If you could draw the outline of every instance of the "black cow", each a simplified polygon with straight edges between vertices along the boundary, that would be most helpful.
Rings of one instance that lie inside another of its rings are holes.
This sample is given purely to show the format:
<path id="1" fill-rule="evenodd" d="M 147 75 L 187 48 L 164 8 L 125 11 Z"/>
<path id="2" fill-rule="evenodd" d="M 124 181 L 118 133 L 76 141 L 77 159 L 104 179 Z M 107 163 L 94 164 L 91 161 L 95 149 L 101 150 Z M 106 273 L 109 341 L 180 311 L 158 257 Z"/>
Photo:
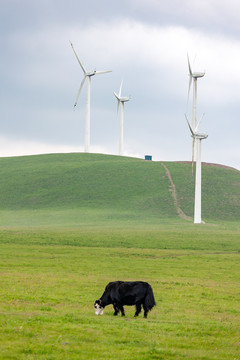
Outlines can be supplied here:
<path id="1" fill-rule="evenodd" d="M 116 282 L 111 282 L 107 285 L 103 294 L 100 299 L 96 300 L 94 305 L 96 315 L 103 315 L 103 310 L 108 304 L 113 304 L 114 310 L 114 315 L 117 316 L 120 310 L 123 317 L 125 314 L 123 306 L 126 305 L 135 305 L 136 307 L 135 317 L 137 317 L 141 311 L 141 307 L 143 304 L 144 314 L 145 319 L 149 311 L 156 305 L 153 293 L 152 288 L 147 282 L 138 281 L 130 282 L 118 281 L 114 281 Z"/>

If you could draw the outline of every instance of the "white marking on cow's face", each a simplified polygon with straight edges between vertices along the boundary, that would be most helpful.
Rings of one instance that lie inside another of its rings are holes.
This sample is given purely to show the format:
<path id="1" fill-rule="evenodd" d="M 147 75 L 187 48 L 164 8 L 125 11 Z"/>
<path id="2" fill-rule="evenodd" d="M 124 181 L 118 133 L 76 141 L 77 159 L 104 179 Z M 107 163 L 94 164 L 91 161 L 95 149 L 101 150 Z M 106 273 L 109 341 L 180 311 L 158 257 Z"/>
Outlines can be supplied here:
<path id="1" fill-rule="evenodd" d="M 103 315 L 103 307 L 102 307 L 98 304 L 97 303 L 94 305 L 95 309 L 95 314 L 98 315 Z"/>

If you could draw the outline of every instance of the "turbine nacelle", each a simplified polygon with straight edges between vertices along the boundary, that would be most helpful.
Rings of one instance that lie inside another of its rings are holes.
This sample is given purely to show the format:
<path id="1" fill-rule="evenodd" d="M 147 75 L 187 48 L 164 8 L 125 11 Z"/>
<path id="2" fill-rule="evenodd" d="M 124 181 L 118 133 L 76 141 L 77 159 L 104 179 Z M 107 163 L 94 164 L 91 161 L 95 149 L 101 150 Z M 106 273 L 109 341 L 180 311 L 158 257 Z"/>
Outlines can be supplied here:
<path id="1" fill-rule="evenodd" d="M 126 102 L 130 100 L 130 97 L 121 97 L 120 100 L 122 102 Z"/>
<path id="2" fill-rule="evenodd" d="M 207 138 L 209 136 L 207 134 L 195 133 L 194 136 L 195 139 L 198 139 L 202 140 Z"/>
<path id="3" fill-rule="evenodd" d="M 91 71 L 86 73 L 85 76 L 91 76 L 89 77 L 96 75 L 96 69 L 95 71 Z"/>
<path id="4" fill-rule="evenodd" d="M 194 72 L 193 74 L 190 63 L 189 56 L 187 55 L 188 60 L 189 76 L 189 84 L 188 93 L 188 97 L 189 99 L 190 87 L 191 89 L 192 79 L 193 79 L 197 81 L 197 79 L 203 77 L 205 74 L 205 72 Z"/>
<path id="5" fill-rule="evenodd" d="M 205 72 L 192 72 L 191 66 L 190 63 L 189 57 L 187 54 L 188 62 L 189 72 L 189 76 L 192 78 L 196 78 L 203 77 L 205 74 Z"/>
<path id="6" fill-rule="evenodd" d="M 192 78 L 196 79 L 204 76 L 205 74 L 205 72 L 200 72 L 196 73 L 191 73 L 193 74 L 189 76 L 192 76 Z"/>
<path id="7" fill-rule="evenodd" d="M 190 129 L 191 135 L 194 139 L 198 139 L 202 140 L 207 138 L 208 136 L 207 134 L 201 133 L 198 132 L 198 129 L 204 115 L 204 113 L 202 117 L 197 124 L 195 128 L 196 129 L 193 129 L 189 122 L 187 117 L 185 113 L 185 117 L 187 121 L 189 129 Z"/>
<path id="8" fill-rule="evenodd" d="M 115 96 L 119 102 L 126 102 L 130 100 L 130 97 L 119 97 L 119 95 L 114 92 L 113 92 Z"/>
<path id="9" fill-rule="evenodd" d="M 111 70 L 97 71 L 96 70 L 92 71 L 87 71 L 77 54 L 71 41 L 69 41 L 74 53 L 76 57 L 78 62 L 83 70 L 84 76 L 80 85 L 79 91 L 78 91 L 76 99 L 74 106 L 74 110 L 76 106 L 82 89 L 85 82 L 86 78 L 91 79 L 89 78 L 95 75 L 98 75 L 107 73 L 112 72 Z"/>
<path id="10" fill-rule="evenodd" d="M 125 97 L 121 96 L 121 94 L 123 81 L 122 79 L 119 91 L 119 94 L 118 94 L 115 92 L 113 92 L 114 96 L 116 97 L 118 101 L 123 103 L 128 101 L 132 98 L 129 96 L 130 97 Z"/>
<path id="11" fill-rule="evenodd" d="M 93 70 L 95 71 L 90 71 L 85 74 L 85 76 L 91 76 L 89 77 L 96 75 L 98 75 L 108 73 L 113 71 L 109 70 L 99 71 Z"/>

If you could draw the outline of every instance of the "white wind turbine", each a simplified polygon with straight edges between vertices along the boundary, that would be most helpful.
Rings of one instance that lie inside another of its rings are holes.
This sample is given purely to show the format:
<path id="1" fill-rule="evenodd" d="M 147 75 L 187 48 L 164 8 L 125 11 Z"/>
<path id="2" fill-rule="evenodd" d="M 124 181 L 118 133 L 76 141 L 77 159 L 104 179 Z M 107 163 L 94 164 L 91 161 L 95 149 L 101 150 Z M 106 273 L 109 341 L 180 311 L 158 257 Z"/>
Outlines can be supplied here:
<path id="1" fill-rule="evenodd" d="M 205 72 L 194 72 L 193 74 L 190 63 L 189 56 L 187 56 L 188 60 L 189 76 L 189 81 L 188 96 L 188 101 L 192 82 L 193 79 L 193 101 L 192 120 L 192 128 L 194 129 L 196 128 L 197 118 L 197 79 L 203 77 L 205 74 Z M 193 151 L 192 156 L 194 161 L 196 157 L 195 144 L 195 138 L 193 138 L 193 143 L 192 148 L 193 146 Z"/>
<path id="2" fill-rule="evenodd" d="M 122 81 L 120 86 L 119 93 L 113 92 L 118 102 L 117 107 L 117 115 L 119 111 L 119 105 L 120 107 L 120 131 L 119 148 L 119 155 L 123 155 L 123 132 L 124 114 L 124 103 L 130 100 L 130 97 L 122 97 L 122 95 L 121 94 L 123 81 Z"/>
<path id="3" fill-rule="evenodd" d="M 76 106 L 83 86 L 86 79 L 87 81 L 87 87 L 86 108 L 85 129 L 85 144 L 84 148 L 85 152 L 89 152 L 90 140 L 90 95 L 91 77 L 95 75 L 103 74 L 111 72 L 110 70 L 106 71 L 95 71 L 97 70 L 91 71 L 87 71 L 80 60 L 70 40 L 70 43 L 77 59 L 83 71 L 84 75 L 84 77 L 80 85 L 79 91 L 78 91 L 75 103 L 74 106 L 74 110 Z"/>
<path id="4" fill-rule="evenodd" d="M 191 134 L 193 141 L 196 145 L 196 163 L 195 184 L 195 194 L 194 215 L 194 223 L 196 224 L 200 224 L 202 223 L 201 214 L 201 142 L 202 140 L 207 138 L 208 136 L 207 134 L 203 134 L 198 132 L 198 130 L 202 117 L 194 129 L 190 124 L 188 120 L 186 115 L 185 115 Z M 194 147 L 193 150 L 194 152 Z"/>

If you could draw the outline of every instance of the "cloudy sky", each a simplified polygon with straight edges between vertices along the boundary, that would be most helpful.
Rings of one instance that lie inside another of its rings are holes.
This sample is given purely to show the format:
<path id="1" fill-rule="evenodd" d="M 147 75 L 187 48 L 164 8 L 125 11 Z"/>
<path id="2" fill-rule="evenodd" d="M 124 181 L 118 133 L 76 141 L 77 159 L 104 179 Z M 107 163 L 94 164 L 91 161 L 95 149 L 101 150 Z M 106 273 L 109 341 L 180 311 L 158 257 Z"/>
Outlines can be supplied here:
<path id="1" fill-rule="evenodd" d="M 187 103 L 189 76 L 187 62 L 188 52 L 194 71 L 206 71 L 205 76 L 198 80 L 198 119 L 205 113 L 199 130 L 209 135 L 202 143 L 202 161 L 229 165 L 240 170 L 240 58 L 240 2 L 236 0 L 125 0 L 87 0 L 0 0 L 1 45 L 0 126 L 0 156 L 64 152 L 82 152 L 84 147 L 86 87 L 84 87 L 75 112 L 73 107 L 83 74 L 69 43 L 70 39 L 87 70 L 112 70 L 112 73 L 93 77 L 91 89 L 91 138 L 90 151 L 118 155 L 119 121 L 117 117 L 117 103 L 112 91 L 118 92 L 121 80 L 124 80 L 122 95 L 131 96 L 131 101 L 125 104 L 124 135 L 124 150 L 126 155 L 141 157 L 150 153 L 154 160 L 191 160 L 191 140 L 184 113 L 191 119 L 192 109 L 192 91 Z"/>

